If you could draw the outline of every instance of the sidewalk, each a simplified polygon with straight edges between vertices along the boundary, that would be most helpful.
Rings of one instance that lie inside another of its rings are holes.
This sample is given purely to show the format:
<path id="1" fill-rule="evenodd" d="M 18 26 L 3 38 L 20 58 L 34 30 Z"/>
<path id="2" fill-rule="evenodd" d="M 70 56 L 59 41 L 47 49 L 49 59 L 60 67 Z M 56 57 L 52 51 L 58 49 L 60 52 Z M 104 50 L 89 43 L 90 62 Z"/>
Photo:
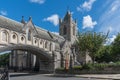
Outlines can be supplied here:
<path id="1" fill-rule="evenodd" d="M 120 80 L 120 74 L 84 74 L 78 75 L 64 74 L 44 74 L 44 75 L 56 77 L 76 77 L 80 78 L 78 77 L 83 78 L 89 78 L 102 79 L 115 80 Z"/>
<path id="2" fill-rule="evenodd" d="M 39 74 L 41 75 L 55 77 L 72 77 L 85 78 L 90 78 L 101 79 L 104 80 L 102 79 L 107 80 L 120 80 L 120 74 L 82 74 L 78 75 L 70 74 Z M 11 77 L 16 76 L 21 76 L 34 75 L 39 75 L 37 74 L 36 74 L 32 73 L 34 74 L 28 73 L 10 73 L 10 74 Z"/>
<path id="3" fill-rule="evenodd" d="M 86 74 L 84 75 L 76 75 L 76 77 L 91 78 L 104 79 L 110 79 L 115 80 L 113 79 L 118 80 L 120 80 L 120 74 Z"/>

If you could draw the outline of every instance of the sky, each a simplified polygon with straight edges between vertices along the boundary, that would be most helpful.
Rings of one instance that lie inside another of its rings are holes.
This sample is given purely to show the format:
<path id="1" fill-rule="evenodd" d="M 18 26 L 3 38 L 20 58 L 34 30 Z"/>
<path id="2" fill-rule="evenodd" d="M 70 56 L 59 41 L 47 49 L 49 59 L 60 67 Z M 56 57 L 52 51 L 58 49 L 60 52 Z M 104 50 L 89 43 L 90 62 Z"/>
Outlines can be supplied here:
<path id="1" fill-rule="evenodd" d="M 109 39 L 108 41 L 109 43 L 113 41 L 116 37 L 116 36 L 120 30 L 120 0 L 0 0 L 0 15 L 2 15 L 12 19 L 20 22 L 21 21 L 21 17 L 24 16 L 24 18 L 27 22 L 30 16 L 31 16 L 34 24 L 42 28 L 50 31 L 54 33 L 58 34 L 59 30 L 59 18 L 61 18 L 63 19 L 65 15 L 68 10 L 72 13 L 72 17 L 77 20 L 77 24 L 78 30 L 82 32 L 85 31 L 91 31 L 107 33 L 109 31 L 110 31 L 109 35 Z"/>

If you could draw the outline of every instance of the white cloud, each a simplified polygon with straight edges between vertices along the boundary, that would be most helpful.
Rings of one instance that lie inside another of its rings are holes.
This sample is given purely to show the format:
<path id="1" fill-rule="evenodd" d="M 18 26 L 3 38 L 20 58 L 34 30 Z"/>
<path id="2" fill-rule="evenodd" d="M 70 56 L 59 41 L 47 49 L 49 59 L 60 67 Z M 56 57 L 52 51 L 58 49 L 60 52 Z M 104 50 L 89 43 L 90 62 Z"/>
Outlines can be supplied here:
<path id="1" fill-rule="evenodd" d="M 88 28 L 94 28 L 94 26 L 98 23 L 96 21 L 92 21 L 92 17 L 90 15 L 86 15 L 88 16 L 83 17 L 83 29 Z"/>
<path id="2" fill-rule="evenodd" d="M 117 35 L 111 35 L 113 36 L 109 38 L 105 44 L 105 45 L 109 45 L 110 44 L 115 40 L 116 36 Z"/>
<path id="3" fill-rule="evenodd" d="M 108 31 L 112 32 L 113 30 L 112 26 L 109 26 L 107 31 Z"/>
<path id="4" fill-rule="evenodd" d="M 44 0 L 30 0 L 30 2 L 35 3 L 42 4 L 46 1 Z"/>
<path id="5" fill-rule="evenodd" d="M 111 35 L 113 36 L 109 39 L 111 44 L 112 41 L 113 42 L 116 37 L 116 35 Z"/>
<path id="6" fill-rule="evenodd" d="M 120 17 L 120 7 L 119 3 L 120 5 L 120 0 L 113 0 L 110 4 L 109 2 L 109 7 L 108 5 L 100 8 L 102 8 L 102 9 L 106 8 L 105 12 L 102 12 L 102 14 L 99 19 L 98 21 L 98 25 L 100 25 L 100 29 L 99 27 L 98 31 L 103 32 L 107 32 L 109 30 L 110 31 L 110 35 L 113 34 L 118 34 L 116 33 L 120 32 L 120 21 L 119 23 Z"/>
<path id="7" fill-rule="evenodd" d="M 2 11 L 4 10 L 0 11 L 0 14 L 6 16 L 7 16 L 7 11 Z"/>
<path id="8" fill-rule="evenodd" d="M 87 11 L 90 11 L 92 8 L 93 3 L 97 0 L 88 0 L 90 1 L 85 1 L 83 4 L 78 7 L 77 6 L 77 11 L 85 11 L 83 10 Z"/>
<path id="9" fill-rule="evenodd" d="M 57 32 L 51 32 L 57 35 L 59 35 L 59 33 Z"/>
<path id="10" fill-rule="evenodd" d="M 120 4 L 119 6 L 120 2 L 117 0 L 111 4 L 110 12 L 113 12 L 117 10 L 120 6 Z"/>
<path id="11" fill-rule="evenodd" d="M 50 17 L 42 19 L 45 21 L 48 21 L 52 23 L 56 26 L 59 24 L 59 16 L 56 14 L 51 15 Z"/>
<path id="12" fill-rule="evenodd" d="M 114 41 L 116 37 L 116 35 L 112 35 L 112 37 L 108 38 L 105 44 L 103 45 L 110 45 L 113 41 L 114 43 Z"/>
<path id="13" fill-rule="evenodd" d="M 111 12 L 114 12 L 116 9 L 117 11 L 118 5 L 116 5 L 111 8 Z"/>

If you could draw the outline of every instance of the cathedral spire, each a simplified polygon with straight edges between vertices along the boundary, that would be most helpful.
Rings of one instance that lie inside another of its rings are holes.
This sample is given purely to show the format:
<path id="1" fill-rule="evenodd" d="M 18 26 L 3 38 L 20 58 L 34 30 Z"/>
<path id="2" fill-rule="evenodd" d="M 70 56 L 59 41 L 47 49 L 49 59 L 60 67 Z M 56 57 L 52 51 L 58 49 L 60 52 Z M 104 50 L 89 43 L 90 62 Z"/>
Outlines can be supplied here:
<path id="1" fill-rule="evenodd" d="M 24 17 L 23 15 L 22 18 L 21 23 L 25 24 Z"/>
<path id="2" fill-rule="evenodd" d="M 71 20 L 72 16 L 70 11 L 68 9 L 64 18 L 64 21 L 68 21 Z"/>
<path id="3" fill-rule="evenodd" d="M 75 22 L 72 18 L 72 15 L 70 11 L 68 9 L 67 11 L 64 18 L 62 19 L 64 20 L 60 19 L 59 22 L 59 32 L 61 36 L 62 36 L 67 40 L 72 42 L 73 44 L 76 38 L 76 34 L 77 24 L 76 26 L 77 22 L 75 19 Z"/>
<path id="4" fill-rule="evenodd" d="M 30 15 L 29 20 L 29 21 L 33 19 L 32 18 Z"/>

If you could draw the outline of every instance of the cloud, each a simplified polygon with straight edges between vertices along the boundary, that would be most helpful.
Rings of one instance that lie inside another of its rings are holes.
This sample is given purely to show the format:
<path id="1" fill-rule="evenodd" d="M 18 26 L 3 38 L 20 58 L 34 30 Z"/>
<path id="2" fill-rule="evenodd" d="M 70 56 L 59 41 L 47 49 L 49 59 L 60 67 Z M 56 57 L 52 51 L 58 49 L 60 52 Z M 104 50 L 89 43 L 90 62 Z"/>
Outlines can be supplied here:
<path id="1" fill-rule="evenodd" d="M 120 4 L 119 6 L 120 2 L 117 0 L 111 4 L 110 12 L 113 12 L 117 10 L 120 6 Z"/>
<path id="2" fill-rule="evenodd" d="M 7 16 L 7 11 L 5 11 L 1 10 L 0 13 L 2 15 Z"/>
<path id="3" fill-rule="evenodd" d="M 92 21 L 92 17 L 90 15 L 86 15 L 88 16 L 83 17 L 83 29 L 88 28 L 94 28 L 94 26 L 98 23 L 96 21 Z"/>
<path id="4" fill-rule="evenodd" d="M 52 23 L 56 26 L 59 24 L 59 16 L 56 14 L 51 15 L 50 17 L 42 19 L 45 21 L 48 21 Z"/>
<path id="5" fill-rule="evenodd" d="M 46 1 L 44 0 L 30 0 L 30 2 L 35 3 L 42 4 Z"/>
<path id="6" fill-rule="evenodd" d="M 115 40 L 116 36 L 117 35 L 112 35 L 111 39 L 110 37 L 109 40 L 111 44 L 114 40 Z"/>
<path id="7" fill-rule="evenodd" d="M 107 42 L 103 45 L 109 45 L 110 44 L 115 40 L 116 36 L 117 35 L 112 35 L 112 37 L 108 38 Z"/>
<path id="8" fill-rule="evenodd" d="M 51 32 L 57 35 L 59 35 L 59 33 L 57 32 Z"/>
<path id="9" fill-rule="evenodd" d="M 85 1 L 83 4 L 78 7 L 77 6 L 77 11 L 90 11 L 92 8 L 93 3 L 97 0 L 88 0 L 90 1 Z"/>
<path id="10" fill-rule="evenodd" d="M 102 9 L 106 8 L 107 9 L 103 12 L 102 13 L 98 21 L 98 25 L 100 25 L 99 29 L 98 30 L 98 31 L 103 32 L 108 32 L 106 31 L 110 30 L 110 35 L 113 34 L 111 35 L 116 34 L 119 32 L 120 32 L 120 21 L 119 23 L 120 17 L 120 7 L 119 3 L 120 5 L 120 0 L 113 0 L 109 5 L 108 7 L 108 5 L 100 8 L 102 8 Z"/>

